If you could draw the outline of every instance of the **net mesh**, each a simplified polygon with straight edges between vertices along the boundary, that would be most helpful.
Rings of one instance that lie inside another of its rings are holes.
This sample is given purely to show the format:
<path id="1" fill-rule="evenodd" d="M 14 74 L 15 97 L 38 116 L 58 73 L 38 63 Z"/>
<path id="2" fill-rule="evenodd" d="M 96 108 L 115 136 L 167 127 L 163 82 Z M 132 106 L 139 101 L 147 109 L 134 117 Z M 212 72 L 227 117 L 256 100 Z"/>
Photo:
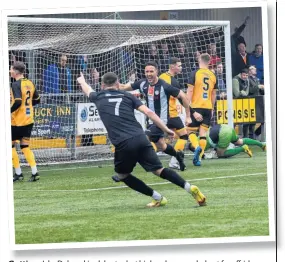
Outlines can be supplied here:
<path id="1" fill-rule="evenodd" d="M 84 25 L 78 24 L 46 24 L 9 22 L 8 29 L 10 64 L 17 60 L 24 61 L 27 67 L 26 76 L 34 82 L 41 95 L 41 103 L 35 107 L 35 122 L 32 134 L 31 147 L 39 164 L 85 161 L 99 161 L 113 158 L 113 150 L 107 135 L 99 133 L 87 134 L 78 134 L 79 117 L 78 107 L 85 102 L 89 106 L 87 98 L 82 94 L 76 79 L 82 71 L 87 81 L 95 91 L 99 91 L 101 77 L 107 72 L 111 71 L 117 74 L 121 83 L 132 82 L 143 78 L 145 64 L 149 61 L 154 61 L 158 64 L 160 73 L 166 72 L 169 67 L 169 59 L 174 56 L 181 59 L 183 69 L 181 74 L 176 76 L 183 90 L 186 90 L 190 72 L 198 68 L 197 59 L 200 53 L 208 52 L 211 56 L 211 69 L 216 70 L 217 62 L 222 62 L 223 67 L 222 78 L 225 83 L 225 53 L 224 26 L 139 25 L 101 24 Z M 144 124 L 142 118 L 140 123 Z"/>

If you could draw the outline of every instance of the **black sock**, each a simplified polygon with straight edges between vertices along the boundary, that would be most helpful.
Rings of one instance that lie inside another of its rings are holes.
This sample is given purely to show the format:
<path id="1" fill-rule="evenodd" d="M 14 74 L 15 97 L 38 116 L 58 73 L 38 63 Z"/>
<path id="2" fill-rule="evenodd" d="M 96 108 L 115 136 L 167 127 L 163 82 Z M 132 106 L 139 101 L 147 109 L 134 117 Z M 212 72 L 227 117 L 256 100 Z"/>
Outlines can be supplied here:
<path id="1" fill-rule="evenodd" d="M 175 147 L 170 146 L 172 145 L 167 144 L 167 146 L 165 150 L 164 149 L 164 153 L 165 153 L 172 156 L 176 157 L 177 153 L 174 148 Z"/>
<path id="2" fill-rule="evenodd" d="M 184 188 L 186 181 L 178 174 L 173 170 L 168 168 L 164 168 L 161 173 L 160 176 L 161 178 L 165 179 L 182 188 Z"/>
<path id="3" fill-rule="evenodd" d="M 129 187 L 134 190 L 143 194 L 151 197 L 153 194 L 153 189 L 149 187 L 142 181 L 134 176 L 130 174 L 126 178 L 121 180 L 123 182 Z"/>

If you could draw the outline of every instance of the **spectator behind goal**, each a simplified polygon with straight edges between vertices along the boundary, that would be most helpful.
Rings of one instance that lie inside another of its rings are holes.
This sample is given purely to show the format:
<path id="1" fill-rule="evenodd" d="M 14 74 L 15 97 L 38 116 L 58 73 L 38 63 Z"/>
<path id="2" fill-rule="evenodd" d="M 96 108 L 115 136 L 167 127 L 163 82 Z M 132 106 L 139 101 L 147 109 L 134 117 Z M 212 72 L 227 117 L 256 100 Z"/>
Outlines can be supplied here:
<path id="1" fill-rule="evenodd" d="M 232 52 L 232 77 L 234 77 L 241 72 L 242 69 L 246 68 L 248 69 L 250 64 L 249 63 L 249 56 L 246 50 L 246 48 L 245 44 L 241 43 L 238 46 L 238 52 Z"/>
<path id="2" fill-rule="evenodd" d="M 254 65 L 256 69 L 256 75 L 259 80 L 261 84 L 264 84 L 264 72 L 263 55 L 263 47 L 261 44 L 257 44 L 256 43 L 254 52 L 249 56 L 249 63 L 250 65 Z"/>
<path id="3" fill-rule="evenodd" d="M 71 77 L 71 72 L 70 68 L 66 65 L 67 63 L 67 56 L 65 55 L 61 55 L 59 63 L 56 63 L 48 65 L 46 69 L 44 71 L 44 92 L 48 94 L 55 94 L 68 93 L 72 92 Z"/>
<path id="4" fill-rule="evenodd" d="M 217 83 L 218 87 L 217 98 L 223 99 L 227 99 L 227 92 L 226 85 L 224 80 L 223 69 L 223 65 L 220 61 L 219 63 L 218 61 L 215 73 L 217 78 Z"/>
<path id="5" fill-rule="evenodd" d="M 233 78 L 233 86 L 232 84 L 233 92 L 233 96 L 234 98 L 247 97 L 249 94 L 249 84 L 248 73 L 248 69 L 243 69 L 240 74 L 239 74 Z"/>

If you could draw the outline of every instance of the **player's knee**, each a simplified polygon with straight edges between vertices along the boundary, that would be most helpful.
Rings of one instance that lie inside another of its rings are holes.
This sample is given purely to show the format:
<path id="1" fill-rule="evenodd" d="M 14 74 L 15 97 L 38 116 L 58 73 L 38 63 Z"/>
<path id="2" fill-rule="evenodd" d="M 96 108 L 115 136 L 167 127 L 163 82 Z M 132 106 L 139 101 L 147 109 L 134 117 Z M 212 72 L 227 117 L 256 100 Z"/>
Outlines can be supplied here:
<path id="1" fill-rule="evenodd" d="M 195 133 L 193 134 L 198 133 L 196 132 L 200 129 L 197 127 L 188 127 L 187 130 L 187 132 L 189 135 Z"/>
<path id="2" fill-rule="evenodd" d="M 188 138 L 187 134 L 180 136 L 180 139 L 187 140 L 188 140 Z"/>
<path id="3" fill-rule="evenodd" d="M 129 175 L 130 174 L 120 174 L 118 173 L 117 175 L 120 180 L 122 180 L 126 179 Z"/>
<path id="4" fill-rule="evenodd" d="M 239 139 L 233 144 L 238 145 L 243 145 L 243 139 Z"/>
<path id="5" fill-rule="evenodd" d="M 167 173 L 168 175 L 170 171 L 172 174 L 172 170 L 168 168 L 162 168 L 159 175 L 161 177 L 159 178 L 166 179 L 167 175 Z"/>
<path id="6" fill-rule="evenodd" d="M 28 146 L 30 145 L 27 145 L 23 144 L 25 145 L 21 144 L 20 147 L 22 149 L 30 147 Z"/>
<path id="7" fill-rule="evenodd" d="M 205 136 L 206 132 L 209 130 L 209 126 L 207 125 L 203 125 L 203 123 L 200 127 L 199 134 L 201 136 Z"/>
<path id="8" fill-rule="evenodd" d="M 158 142 L 160 138 L 158 136 L 154 136 L 147 134 L 149 138 L 150 141 L 154 143 L 158 143 Z"/>
<path id="9" fill-rule="evenodd" d="M 158 176 L 160 176 L 164 168 L 161 168 L 157 170 L 152 172 L 154 174 Z"/>
<path id="10" fill-rule="evenodd" d="M 167 147 L 167 145 L 164 139 L 165 138 L 160 138 L 156 143 L 156 145 L 158 149 L 158 151 L 164 151 Z"/>
<path id="11" fill-rule="evenodd" d="M 187 129 L 186 128 L 182 128 L 175 131 L 175 133 L 180 137 L 184 135 L 187 135 Z"/>

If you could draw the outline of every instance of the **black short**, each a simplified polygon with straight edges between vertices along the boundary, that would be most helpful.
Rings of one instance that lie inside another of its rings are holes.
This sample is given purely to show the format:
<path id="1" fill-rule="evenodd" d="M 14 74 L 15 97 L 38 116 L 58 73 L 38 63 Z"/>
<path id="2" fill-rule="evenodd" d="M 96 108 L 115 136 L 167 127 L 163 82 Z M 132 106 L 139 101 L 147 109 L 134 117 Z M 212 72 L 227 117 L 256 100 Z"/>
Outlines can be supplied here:
<path id="1" fill-rule="evenodd" d="M 198 108 L 193 109 L 196 111 L 196 112 L 201 114 L 203 118 L 202 122 L 197 121 L 191 113 L 191 118 L 192 122 L 189 126 L 189 127 L 196 128 L 202 126 L 209 128 L 211 123 L 212 114 L 212 110 L 210 109 Z"/>
<path id="2" fill-rule="evenodd" d="M 12 137 L 12 141 L 19 140 L 21 140 L 23 138 L 30 138 L 34 123 L 33 125 L 33 123 L 25 126 L 11 126 Z"/>
<path id="3" fill-rule="evenodd" d="M 157 155 L 149 141 L 145 135 L 140 135 L 126 140 L 115 146 L 115 157 L 114 162 L 115 168 L 115 172 L 119 174 L 130 174 L 138 163 L 148 172 L 155 171 L 163 167 Z"/>
<path id="4" fill-rule="evenodd" d="M 158 127 L 154 124 L 150 124 L 145 132 L 146 134 L 152 142 L 157 143 L 159 139 L 164 137 L 164 132 Z"/>
<path id="5" fill-rule="evenodd" d="M 221 126 L 222 125 L 218 124 L 216 125 L 215 125 L 210 129 L 209 136 L 213 142 L 213 143 L 218 144 L 219 140 L 219 137 Z"/>
<path id="6" fill-rule="evenodd" d="M 181 118 L 179 117 L 172 117 L 174 118 L 169 118 L 167 123 L 167 127 L 171 129 L 174 129 L 179 130 L 184 128 L 185 127 L 183 123 Z"/>

